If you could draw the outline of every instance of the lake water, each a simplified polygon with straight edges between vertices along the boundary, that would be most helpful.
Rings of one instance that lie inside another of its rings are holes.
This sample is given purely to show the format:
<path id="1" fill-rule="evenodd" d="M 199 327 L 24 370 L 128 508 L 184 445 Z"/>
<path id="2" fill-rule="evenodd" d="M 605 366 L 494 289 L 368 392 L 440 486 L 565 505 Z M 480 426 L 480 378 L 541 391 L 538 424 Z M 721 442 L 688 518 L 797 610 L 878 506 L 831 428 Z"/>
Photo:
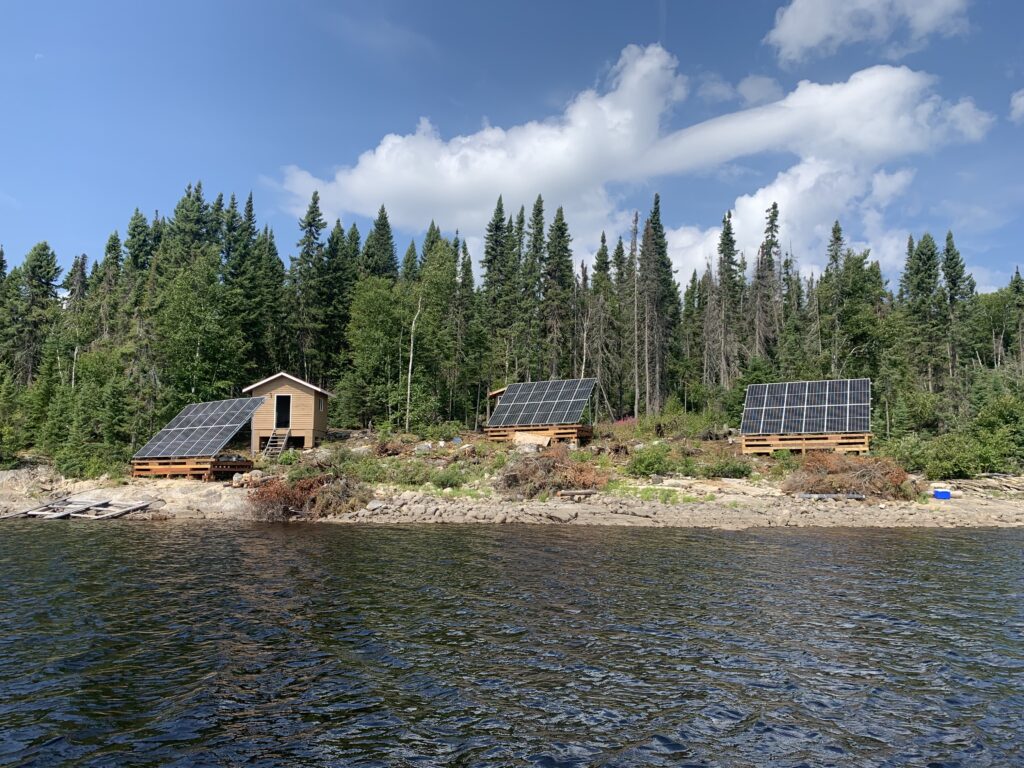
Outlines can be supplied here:
<path id="1" fill-rule="evenodd" d="M 0 524 L 0 765 L 382 765 L 678 766 L 682 765 L 997 766 L 1024 765 L 1024 530 L 772 530 L 745 532 L 537 527 L 220 526 L 207 523 L 87 523 L 8 521 Z"/>

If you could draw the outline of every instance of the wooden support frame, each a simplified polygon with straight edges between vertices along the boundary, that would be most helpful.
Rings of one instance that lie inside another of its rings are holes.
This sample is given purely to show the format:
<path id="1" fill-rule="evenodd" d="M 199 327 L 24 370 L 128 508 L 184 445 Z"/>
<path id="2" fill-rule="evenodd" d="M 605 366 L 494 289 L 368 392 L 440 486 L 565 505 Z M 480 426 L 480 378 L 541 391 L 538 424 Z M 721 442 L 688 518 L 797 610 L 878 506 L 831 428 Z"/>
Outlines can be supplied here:
<path id="1" fill-rule="evenodd" d="M 829 450 L 835 452 L 865 454 L 869 452 L 871 433 L 829 433 L 825 434 L 741 435 L 741 453 L 746 454 L 769 454 L 781 450 L 788 450 L 794 452 L 804 452 L 812 450 Z"/>
<path id="2" fill-rule="evenodd" d="M 500 427 L 489 427 L 485 429 L 485 433 L 489 439 L 498 442 L 511 442 L 517 432 L 527 433 L 550 437 L 552 441 L 575 441 L 581 444 L 591 439 L 594 431 L 590 425 L 577 424 L 573 425 L 516 426 Z"/>
<path id="3" fill-rule="evenodd" d="M 132 477 L 180 477 L 205 481 L 211 481 L 218 475 L 245 473 L 252 470 L 253 462 L 246 460 L 222 460 L 211 457 L 186 457 L 182 458 L 169 458 L 137 459 L 132 461 Z"/>

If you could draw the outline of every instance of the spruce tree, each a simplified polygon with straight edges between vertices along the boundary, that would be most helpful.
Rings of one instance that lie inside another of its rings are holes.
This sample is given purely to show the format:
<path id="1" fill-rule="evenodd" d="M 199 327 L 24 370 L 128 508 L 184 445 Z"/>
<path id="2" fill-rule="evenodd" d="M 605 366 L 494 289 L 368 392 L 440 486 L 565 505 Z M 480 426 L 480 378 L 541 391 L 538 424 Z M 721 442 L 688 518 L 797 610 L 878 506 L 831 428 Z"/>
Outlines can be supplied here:
<path id="1" fill-rule="evenodd" d="M 326 263 L 321 235 L 326 227 L 319 205 L 319 193 L 314 191 L 305 215 L 299 222 L 301 236 L 297 244 L 299 251 L 291 265 L 289 280 L 293 306 L 293 322 L 299 362 L 302 378 L 317 384 L 325 383 L 323 379 L 327 369 L 328 353 L 321 347 L 321 337 L 327 325 L 329 306 Z"/>
<path id="2" fill-rule="evenodd" d="M 946 315 L 946 336 L 948 371 L 950 378 L 955 378 L 958 374 L 961 356 L 965 340 L 965 320 L 969 307 L 969 303 L 974 297 L 976 286 L 974 279 L 967 271 L 963 260 L 955 244 L 952 232 L 948 230 L 942 255 L 942 270 Z"/>
<path id="3" fill-rule="evenodd" d="M 401 273 L 401 279 L 406 282 L 413 282 L 418 279 L 419 267 L 419 255 L 414 240 L 411 240 L 403 258 Z"/>
<path id="4" fill-rule="evenodd" d="M 393 235 L 385 207 L 382 205 L 371 229 L 366 239 L 362 253 L 362 275 L 376 276 L 394 280 L 398 278 L 399 271 Z"/>
<path id="5" fill-rule="evenodd" d="M 569 347 L 571 302 L 574 279 L 572 261 L 571 238 L 561 205 L 557 210 L 548 231 L 544 260 L 542 264 L 541 291 L 542 301 L 541 310 L 543 347 L 546 353 L 547 376 L 553 379 L 572 373 L 567 369 L 571 354 Z"/>

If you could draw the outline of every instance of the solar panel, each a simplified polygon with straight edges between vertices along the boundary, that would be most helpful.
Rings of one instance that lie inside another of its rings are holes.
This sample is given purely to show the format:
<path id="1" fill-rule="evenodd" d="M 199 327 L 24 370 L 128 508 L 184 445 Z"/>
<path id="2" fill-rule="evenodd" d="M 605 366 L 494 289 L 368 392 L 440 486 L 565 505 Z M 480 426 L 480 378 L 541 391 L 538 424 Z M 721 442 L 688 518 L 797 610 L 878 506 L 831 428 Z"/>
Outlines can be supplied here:
<path id="1" fill-rule="evenodd" d="M 515 383 L 508 386 L 487 423 L 488 427 L 578 424 L 596 383 L 594 378 L 578 379 Z"/>
<path id="2" fill-rule="evenodd" d="M 870 378 L 763 384 L 752 384 L 747 387 L 744 409 L 741 421 L 741 433 L 747 435 L 773 434 L 840 433 L 865 433 L 870 431 L 871 387 Z"/>
<path id="3" fill-rule="evenodd" d="M 172 420 L 135 454 L 134 458 L 174 458 L 215 456 L 251 418 L 253 414 L 265 400 L 264 396 L 242 398 L 186 405 Z"/>

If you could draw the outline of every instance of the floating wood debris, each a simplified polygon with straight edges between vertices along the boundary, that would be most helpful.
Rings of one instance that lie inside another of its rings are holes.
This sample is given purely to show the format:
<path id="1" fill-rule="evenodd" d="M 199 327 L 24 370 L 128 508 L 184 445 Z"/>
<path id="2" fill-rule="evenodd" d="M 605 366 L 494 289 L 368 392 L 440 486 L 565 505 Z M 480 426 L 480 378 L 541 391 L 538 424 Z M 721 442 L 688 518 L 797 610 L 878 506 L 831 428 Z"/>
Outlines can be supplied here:
<path id="1" fill-rule="evenodd" d="M 118 518 L 133 512 L 140 511 L 153 505 L 154 501 L 117 501 L 106 499 L 75 499 L 64 497 L 30 509 L 10 513 L 0 516 L 0 520 L 26 517 L 47 520 L 66 519 L 105 520 Z"/>

